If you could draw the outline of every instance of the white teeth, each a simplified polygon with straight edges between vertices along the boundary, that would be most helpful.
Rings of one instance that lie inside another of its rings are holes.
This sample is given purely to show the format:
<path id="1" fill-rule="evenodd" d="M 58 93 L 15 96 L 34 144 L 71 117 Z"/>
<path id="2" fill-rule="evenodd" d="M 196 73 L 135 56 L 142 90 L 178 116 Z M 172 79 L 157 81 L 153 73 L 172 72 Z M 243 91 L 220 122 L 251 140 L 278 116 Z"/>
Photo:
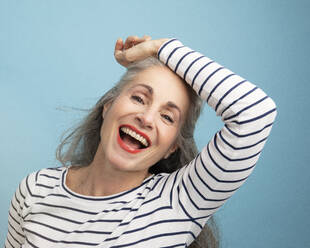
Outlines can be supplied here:
<path id="1" fill-rule="evenodd" d="M 121 130 L 125 133 L 129 135 L 139 141 L 145 146 L 147 147 L 148 146 L 148 142 L 147 141 L 144 137 L 139 134 L 138 134 L 134 131 L 126 127 L 122 127 Z"/>

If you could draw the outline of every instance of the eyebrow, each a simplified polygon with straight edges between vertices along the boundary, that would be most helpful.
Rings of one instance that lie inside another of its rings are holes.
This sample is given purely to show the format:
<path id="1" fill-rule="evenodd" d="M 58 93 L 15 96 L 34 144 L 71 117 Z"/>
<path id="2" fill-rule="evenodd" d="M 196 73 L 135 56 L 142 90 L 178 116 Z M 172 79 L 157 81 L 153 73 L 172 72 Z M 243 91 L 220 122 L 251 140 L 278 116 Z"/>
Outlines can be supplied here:
<path id="1" fill-rule="evenodd" d="M 153 88 L 151 86 L 143 84 L 137 84 L 133 86 L 129 89 L 132 89 L 138 86 L 141 86 L 147 89 L 149 93 L 149 94 L 153 95 Z"/>
<path id="2" fill-rule="evenodd" d="M 153 88 L 151 86 L 144 84 L 137 84 L 132 87 L 130 88 L 132 89 L 138 86 L 141 86 L 147 89 L 150 95 L 153 95 Z M 181 111 L 179 107 L 174 103 L 170 101 L 168 101 L 167 104 L 168 107 L 176 109 L 179 113 L 181 116 Z"/>
<path id="3" fill-rule="evenodd" d="M 179 113 L 181 117 L 181 111 L 179 107 L 177 105 L 170 101 L 167 102 L 168 107 L 176 109 Z"/>

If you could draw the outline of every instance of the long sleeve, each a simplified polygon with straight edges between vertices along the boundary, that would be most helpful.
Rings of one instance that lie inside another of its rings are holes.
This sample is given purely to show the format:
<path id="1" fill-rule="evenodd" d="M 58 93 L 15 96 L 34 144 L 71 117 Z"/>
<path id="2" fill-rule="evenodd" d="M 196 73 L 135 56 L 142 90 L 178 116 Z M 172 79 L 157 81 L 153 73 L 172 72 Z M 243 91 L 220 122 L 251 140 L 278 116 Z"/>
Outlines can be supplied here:
<path id="1" fill-rule="evenodd" d="M 14 248 L 21 247 L 25 242 L 25 234 L 23 229 L 24 219 L 28 212 L 31 199 L 31 195 L 33 194 L 30 189 L 34 188 L 36 177 L 34 173 L 28 176 L 22 180 L 12 198 L 8 215 L 8 230 L 7 237 L 5 243 L 5 248 L 14 247 Z"/>
<path id="2" fill-rule="evenodd" d="M 265 94 L 261 89 L 210 59 L 197 52 L 185 46 L 179 41 L 172 38 L 159 49 L 158 56 L 160 60 L 192 86 L 197 93 L 221 118 L 224 123 L 223 128 L 217 132 L 196 158 L 188 165 L 172 175 L 165 184 L 170 186 L 170 198 L 174 205 L 178 207 L 183 214 L 192 219 L 203 219 L 202 223 L 224 203 L 246 180 L 255 166 L 269 134 L 276 115 L 276 106 L 272 99 Z"/>

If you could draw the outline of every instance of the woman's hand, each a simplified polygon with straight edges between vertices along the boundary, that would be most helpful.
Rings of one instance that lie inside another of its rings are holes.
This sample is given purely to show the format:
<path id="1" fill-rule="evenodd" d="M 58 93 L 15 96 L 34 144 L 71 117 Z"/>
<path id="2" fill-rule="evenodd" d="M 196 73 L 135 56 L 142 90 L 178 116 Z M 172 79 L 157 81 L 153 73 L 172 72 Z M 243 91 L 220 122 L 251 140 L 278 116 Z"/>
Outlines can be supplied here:
<path id="1" fill-rule="evenodd" d="M 152 40 L 150 36 L 144 35 L 143 37 L 133 36 L 129 36 L 124 43 L 121 38 L 116 41 L 114 55 L 117 62 L 125 67 L 128 67 L 130 63 L 142 60 L 150 56 L 156 56 L 159 48 L 162 44 L 169 39 L 164 39 Z"/>

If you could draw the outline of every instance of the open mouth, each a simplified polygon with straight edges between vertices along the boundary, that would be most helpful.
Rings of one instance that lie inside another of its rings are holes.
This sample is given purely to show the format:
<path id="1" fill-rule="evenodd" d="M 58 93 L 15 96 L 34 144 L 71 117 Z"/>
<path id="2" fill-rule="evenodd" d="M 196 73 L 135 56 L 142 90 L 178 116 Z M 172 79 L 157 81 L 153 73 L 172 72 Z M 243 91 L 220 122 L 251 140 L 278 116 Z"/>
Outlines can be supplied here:
<path id="1" fill-rule="evenodd" d="M 136 153 L 145 149 L 149 147 L 151 143 L 149 138 L 144 134 L 135 128 L 131 126 L 127 125 L 124 125 L 119 128 L 119 142 L 122 148 L 129 152 L 134 153 Z"/>

